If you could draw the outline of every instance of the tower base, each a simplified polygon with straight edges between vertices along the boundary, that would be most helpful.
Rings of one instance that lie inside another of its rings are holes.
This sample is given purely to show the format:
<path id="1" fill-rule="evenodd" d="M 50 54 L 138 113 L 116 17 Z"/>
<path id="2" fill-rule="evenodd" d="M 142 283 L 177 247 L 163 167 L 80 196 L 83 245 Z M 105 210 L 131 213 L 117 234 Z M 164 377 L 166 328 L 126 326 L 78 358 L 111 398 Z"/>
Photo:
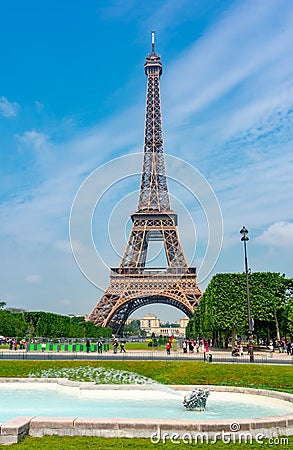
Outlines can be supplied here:
<path id="1" fill-rule="evenodd" d="M 198 306 L 201 295 L 201 291 L 196 280 L 196 269 L 192 267 L 184 268 L 125 268 L 111 268 L 110 284 L 93 310 L 87 318 L 96 325 L 108 326 L 112 328 L 114 336 L 122 333 L 125 322 L 134 311 L 145 305 L 156 303 L 161 303 L 173 306 L 180 310 L 191 319 L 195 309 Z"/>

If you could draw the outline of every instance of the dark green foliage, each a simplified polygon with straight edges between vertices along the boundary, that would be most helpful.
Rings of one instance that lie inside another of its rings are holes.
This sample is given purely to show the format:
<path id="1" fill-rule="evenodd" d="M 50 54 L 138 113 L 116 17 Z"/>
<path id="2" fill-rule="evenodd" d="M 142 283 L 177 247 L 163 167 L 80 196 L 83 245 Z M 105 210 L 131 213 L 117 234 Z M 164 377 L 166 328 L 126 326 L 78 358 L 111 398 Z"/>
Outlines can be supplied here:
<path id="1" fill-rule="evenodd" d="M 0 310 L 0 335 L 7 336 L 15 336 L 13 337 L 19 336 L 23 337 L 26 330 L 26 323 L 24 319 L 23 313 L 13 313 L 9 311 L 5 310 Z"/>
<path id="2" fill-rule="evenodd" d="M 123 330 L 124 336 L 137 336 L 146 334 L 144 330 L 141 330 L 140 325 L 140 320 L 134 320 L 130 323 L 125 325 Z"/>
<path id="3" fill-rule="evenodd" d="M 58 338 L 62 337 L 73 338 L 81 338 L 88 337 L 92 338 L 107 337 L 111 337 L 112 333 L 110 328 L 96 327 L 92 322 L 88 322 L 82 317 L 70 317 L 43 311 L 16 313 L 5 310 L 0 310 L 0 334 L 7 336 L 15 336 L 22 337 L 25 333 L 29 333 L 32 337 L 34 336 L 50 338 Z"/>
<path id="4" fill-rule="evenodd" d="M 194 315 L 187 325 L 185 333 L 188 339 L 197 337 L 201 336 L 200 323 L 200 309 L 196 309 L 194 313 Z"/>

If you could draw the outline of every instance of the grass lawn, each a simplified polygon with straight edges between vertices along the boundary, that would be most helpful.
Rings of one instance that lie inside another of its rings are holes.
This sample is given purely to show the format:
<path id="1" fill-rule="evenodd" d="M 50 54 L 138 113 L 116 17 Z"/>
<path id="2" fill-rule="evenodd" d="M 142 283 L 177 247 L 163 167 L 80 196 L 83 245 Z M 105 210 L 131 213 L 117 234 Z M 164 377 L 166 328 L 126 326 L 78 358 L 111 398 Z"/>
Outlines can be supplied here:
<path id="1" fill-rule="evenodd" d="M 186 449 L 191 448 L 215 450 L 219 449 L 223 450 L 229 448 L 241 449 L 245 450 L 250 449 L 257 449 L 280 448 L 284 450 L 293 448 L 293 437 L 283 438 L 279 438 L 279 442 L 283 439 L 287 439 L 278 444 L 277 443 L 271 444 L 264 439 L 263 444 L 255 443 L 227 444 L 219 441 L 215 444 L 209 443 L 197 444 L 193 443 L 188 445 L 183 443 L 174 443 L 170 442 L 153 444 L 147 439 L 106 438 L 86 437 L 68 437 L 46 436 L 42 438 L 35 438 L 27 437 L 21 442 L 8 447 L 9 448 L 20 450 L 32 450 L 36 449 L 49 450 L 81 450 L 85 449 L 106 450 L 123 450 L 166 449 Z"/>
<path id="2" fill-rule="evenodd" d="M 83 366 L 102 367 L 135 372 L 139 374 L 153 379 L 164 384 L 206 384 L 221 385 L 240 386 L 280 390 L 293 393 L 293 366 L 273 366 L 265 365 L 235 364 L 208 364 L 203 362 L 193 361 L 12 361 L 2 360 L 0 363 L 0 377 L 28 377 L 29 373 L 51 368 L 70 368 Z"/>

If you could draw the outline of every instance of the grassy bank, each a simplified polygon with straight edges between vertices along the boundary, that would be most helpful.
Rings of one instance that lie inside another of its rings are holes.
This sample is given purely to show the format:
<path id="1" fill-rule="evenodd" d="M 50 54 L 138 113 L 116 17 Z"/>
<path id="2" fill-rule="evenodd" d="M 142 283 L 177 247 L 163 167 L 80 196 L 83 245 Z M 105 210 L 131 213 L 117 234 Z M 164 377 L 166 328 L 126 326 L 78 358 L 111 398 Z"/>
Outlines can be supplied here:
<path id="1" fill-rule="evenodd" d="M 156 381 L 165 384 L 206 384 L 240 386 L 280 390 L 293 393 L 293 387 L 292 383 L 293 375 L 293 367 L 289 366 L 276 366 L 241 364 L 208 364 L 203 362 L 191 361 L 0 361 L 0 377 L 28 377 L 30 373 L 34 373 L 51 368 L 71 368 L 85 366 L 110 368 L 135 372 L 141 375 L 151 378 Z"/>
<path id="2" fill-rule="evenodd" d="M 152 444 L 149 439 L 106 438 L 84 437 L 67 437 L 48 436 L 41 438 L 33 438 L 29 437 L 20 443 L 8 447 L 19 450 L 33 450 L 37 449 L 48 450 L 85 450 L 89 449 L 102 450 L 124 450 L 167 449 L 165 450 L 174 449 L 193 448 L 209 450 L 226 449 L 231 447 L 234 449 L 241 449 L 280 448 L 284 450 L 293 448 L 293 437 L 280 437 L 274 442 L 270 444 L 268 439 L 264 439 L 262 444 L 254 442 L 253 443 L 229 444 L 222 442 L 218 442 L 215 444 L 209 443 L 197 444 L 193 443 L 189 445 L 181 442 L 174 443 L 166 441 L 165 443 Z"/>

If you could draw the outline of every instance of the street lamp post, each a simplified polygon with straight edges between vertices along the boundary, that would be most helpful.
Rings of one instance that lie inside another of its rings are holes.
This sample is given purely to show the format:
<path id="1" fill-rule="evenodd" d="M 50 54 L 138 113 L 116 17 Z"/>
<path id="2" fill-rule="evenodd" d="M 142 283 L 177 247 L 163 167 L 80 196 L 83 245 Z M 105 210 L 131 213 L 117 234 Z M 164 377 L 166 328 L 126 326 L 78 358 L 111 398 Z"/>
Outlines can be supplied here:
<path id="1" fill-rule="evenodd" d="M 254 362 L 254 357 L 253 342 L 252 337 L 253 339 L 253 324 L 251 316 L 250 303 L 250 296 L 249 287 L 248 274 L 249 276 L 248 263 L 247 252 L 246 243 L 249 239 L 247 235 L 248 235 L 248 231 L 244 225 L 243 227 L 240 231 L 241 235 L 242 235 L 241 240 L 244 244 L 244 255 L 245 263 L 246 285 L 247 302 L 248 322 L 248 350 L 250 357 L 250 362 Z"/>

